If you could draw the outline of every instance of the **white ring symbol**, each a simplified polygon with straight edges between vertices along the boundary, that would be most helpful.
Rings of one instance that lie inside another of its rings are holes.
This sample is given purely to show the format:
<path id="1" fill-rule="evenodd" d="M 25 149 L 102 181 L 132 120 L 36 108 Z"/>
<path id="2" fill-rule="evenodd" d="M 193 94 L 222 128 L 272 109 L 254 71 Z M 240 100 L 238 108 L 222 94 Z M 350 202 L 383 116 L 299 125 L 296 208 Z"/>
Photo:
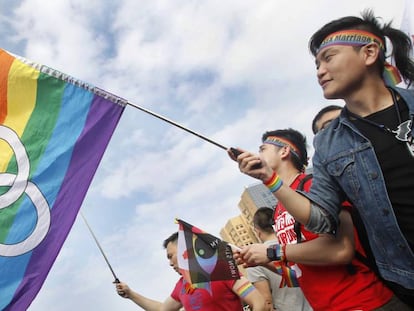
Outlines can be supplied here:
<path id="1" fill-rule="evenodd" d="M 0 209 L 4 208 L 9 206 L 19 199 L 19 198 L 24 192 L 27 186 L 29 174 L 30 166 L 28 156 L 25 149 L 18 136 L 14 131 L 7 127 L 0 125 L 0 138 L 8 143 L 13 151 L 14 151 L 17 164 L 17 174 L 11 184 L 7 183 L 6 185 L 3 180 L 0 185 L 5 186 L 10 186 L 9 190 L 5 193 L 0 196 Z"/>
<path id="2" fill-rule="evenodd" d="M 37 212 L 37 220 L 35 228 L 27 238 L 20 242 L 13 244 L 4 244 L 0 243 L 0 256 L 4 256 L 8 257 L 20 255 L 32 250 L 45 238 L 50 226 L 50 211 L 48 203 L 43 195 L 36 185 L 28 180 L 30 168 L 30 164 L 28 156 L 24 147 L 17 134 L 10 128 L 0 125 L 0 138 L 8 143 L 14 152 L 17 164 L 17 175 L 6 173 L 0 173 L 0 186 L 9 186 L 8 191 L 0 195 L 0 209 L 8 207 L 18 200 L 24 192 L 28 196 L 35 207 Z"/>

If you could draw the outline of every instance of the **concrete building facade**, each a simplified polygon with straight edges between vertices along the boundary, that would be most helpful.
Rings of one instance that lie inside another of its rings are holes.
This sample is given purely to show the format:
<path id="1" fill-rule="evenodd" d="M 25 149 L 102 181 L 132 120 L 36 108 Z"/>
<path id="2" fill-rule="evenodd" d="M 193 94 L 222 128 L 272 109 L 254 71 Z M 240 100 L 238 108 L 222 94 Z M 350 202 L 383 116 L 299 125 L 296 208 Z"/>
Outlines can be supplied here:
<path id="1" fill-rule="evenodd" d="M 242 246 L 256 243 L 260 243 L 253 229 L 252 223 L 254 214 L 259 207 L 264 207 L 264 206 L 273 208 L 277 205 L 277 201 L 271 192 L 262 183 L 258 183 L 246 187 L 241 196 L 238 206 L 241 214 L 228 220 L 220 232 L 220 235 L 222 239 L 237 246 Z"/>

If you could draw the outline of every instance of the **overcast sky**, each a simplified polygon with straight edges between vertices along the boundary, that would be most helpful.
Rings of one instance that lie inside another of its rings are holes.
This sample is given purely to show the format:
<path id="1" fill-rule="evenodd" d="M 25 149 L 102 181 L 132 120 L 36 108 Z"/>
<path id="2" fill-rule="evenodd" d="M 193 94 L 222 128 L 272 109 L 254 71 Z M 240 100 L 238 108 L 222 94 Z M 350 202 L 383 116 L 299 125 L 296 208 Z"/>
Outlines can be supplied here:
<path id="1" fill-rule="evenodd" d="M 373 8 L 375 13 L 399 28 L 405 0 L 289 1 L 265 0 L 120 0 L 116 1 L 98 0 L 38 0 L 14 1 L 0 0 L 0 47 L 93 84 L 126 99 L 135 104 L 167 117 L 226 146 L 236 146 L 254 151 L 258 149 L 262 132 L 268 130 L 292 127 L 307 135 L 311 154 L 311 120 L 316 112 L 325 105 L 342 102 L 325 101 L 317 83 L 314 61 L 307 49 L 308 38 L 326 22 L 347 15 L 358 15 L 364 8 Z M 164 300 L 170 293 L 178 277 L 168 264 L 161 242 L 179 228 L 173 221 L 177 217 L 218 236 L 227 219 L 240 214 L 237 205 L 244 187 L 256 181 L 239 173 L 236 163 L 229 159 L 225 151 L 192 135 L 129 106 L 124 113 L 106 152 L 81 209 L 94 231 L 118 277 L 140 293 L 154 299 Z M 140 308 L 116 294 L 111 273 L 82 220 L 79 216 L 43 286 L 29 311 L 116 310 L 136 310 Z"/>

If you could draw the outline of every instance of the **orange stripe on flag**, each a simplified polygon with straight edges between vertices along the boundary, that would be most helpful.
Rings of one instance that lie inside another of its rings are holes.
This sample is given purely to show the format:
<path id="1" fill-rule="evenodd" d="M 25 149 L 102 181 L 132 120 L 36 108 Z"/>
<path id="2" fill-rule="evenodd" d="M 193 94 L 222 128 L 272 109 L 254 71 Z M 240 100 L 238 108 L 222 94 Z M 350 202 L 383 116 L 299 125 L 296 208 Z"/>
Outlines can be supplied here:
<path id="1" fill-rule="evenodd" d="M 4 121 L 7 115 L 7 94 L 8 76 L 11 65 L 13 62 L 15 58 L 1 50 L 0 49 L 0 54 L 4 54 L 0 56 L 0 123 L 1 125 Z"/>

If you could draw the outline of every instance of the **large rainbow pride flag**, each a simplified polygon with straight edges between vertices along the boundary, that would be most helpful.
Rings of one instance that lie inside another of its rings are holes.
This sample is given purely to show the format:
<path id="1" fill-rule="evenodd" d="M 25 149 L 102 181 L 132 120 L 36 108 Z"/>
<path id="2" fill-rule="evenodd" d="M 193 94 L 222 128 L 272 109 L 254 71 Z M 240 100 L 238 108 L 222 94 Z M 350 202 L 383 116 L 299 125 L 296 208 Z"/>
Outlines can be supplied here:
<path id="1" fill-rule="evenodd" d="M 0 310 L 26 310 L 39 291 L 71 228 L 100 161 L 127 102 L 120 98 L 48 67 L 34 63 L 0 49 Z"/>

